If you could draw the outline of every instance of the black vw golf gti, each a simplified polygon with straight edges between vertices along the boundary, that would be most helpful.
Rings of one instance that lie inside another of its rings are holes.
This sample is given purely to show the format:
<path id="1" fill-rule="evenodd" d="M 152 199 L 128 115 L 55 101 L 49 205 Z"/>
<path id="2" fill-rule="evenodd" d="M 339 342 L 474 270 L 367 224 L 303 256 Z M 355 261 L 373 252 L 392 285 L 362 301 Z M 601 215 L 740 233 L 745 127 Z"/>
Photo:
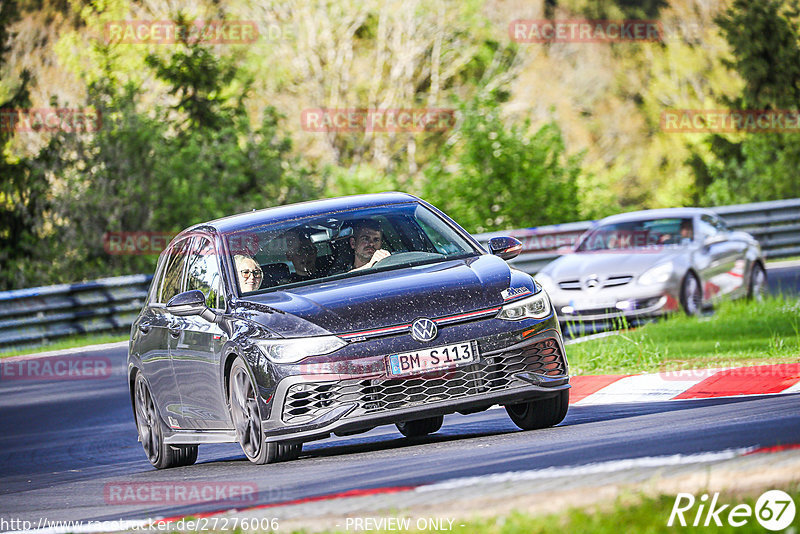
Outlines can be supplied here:
<path id="1" fill-rule="evenodd" d="M 132 327 L 127 371 L 138 436 L 150 461 L 157 469 L 193 464 L 200 444 L 239 442 L 247 458 L 258 465 L 298 457 L 303 442 L 367 431 L 379 425 L 394 424 L 404 436 L 419 437 L 439 430 L 445 413 L 473 413 L 501 403 L 519 428 L 534 429 L 557 425 L 566 415 L 570 385 L 561 332 L 547 294 L 529 275 L 509 267 L 504 260 L 518 255 L 521 245 L 512 238 L 493 238 L 489 253 L 463 229 L 436 208 L 415 197 L 395 192 L 302 203 L 247 213 L 193 226 L 179 234 L 161 254 L 145 305 Z"/>

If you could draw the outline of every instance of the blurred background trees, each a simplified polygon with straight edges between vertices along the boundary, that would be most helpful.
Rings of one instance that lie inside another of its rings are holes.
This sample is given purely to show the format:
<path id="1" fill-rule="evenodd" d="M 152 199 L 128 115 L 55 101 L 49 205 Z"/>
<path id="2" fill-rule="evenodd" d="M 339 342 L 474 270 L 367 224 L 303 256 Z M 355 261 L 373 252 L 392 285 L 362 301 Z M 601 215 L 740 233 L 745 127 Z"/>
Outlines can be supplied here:
<path id="1" fill-rule="evenodd" d="M 800 181 L 793 176 L 800 162 L 799 134 L 678 134 L 661 131 L 660 118 L 665 109 L 796 109 L 800 108 L 800 40 L 795 0 L 742 1 L 672 0 L 660 2 L 446 0 L 438 2 L 388 0 L 195 2 L 174 12 L 174 4 L 160 0 L 44 0 L 34 3 L 3 2 L 0 7 L 0 98 L 3 108 L 50 107 L 93 108 L 100 112 L 103 126 L 94 132 L 0 131 L 0 290 L 152 270 L 156 256 L 112 256 L 102 248 L 106 232 L 134 231 L 175 232 L 197 222 L 247 210 L 320 197 L 391 190 L 415 193 L 441 207 L 473 233 L 601 217 L 622 210 L 669 206 L 744 202 L 800 196 Z M 661 22 L 665 39 L 655 42 L 516 44 L 507 30 L 513 19 L 647 19 Z M 427 132 L 308 132 L 301 127 L 302 110 L 320 108 L 405 109 L 444 108 L 457 110 L 453 128 Z M 128 44 L 106 41 L 106 23 L 129 20 L 208 20 L 253 21 L 260 37 L 253 43 Z"/>

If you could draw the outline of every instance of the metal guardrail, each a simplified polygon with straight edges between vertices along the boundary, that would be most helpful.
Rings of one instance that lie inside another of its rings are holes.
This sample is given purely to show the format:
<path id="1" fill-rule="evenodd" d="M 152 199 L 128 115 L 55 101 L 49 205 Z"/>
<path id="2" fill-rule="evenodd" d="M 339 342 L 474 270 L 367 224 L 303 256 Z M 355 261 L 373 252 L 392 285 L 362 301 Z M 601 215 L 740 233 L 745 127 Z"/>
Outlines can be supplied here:
<path id="1" fill-rule="evenodd" d="M 708 208 L 724 218 L 732 229 L 746 231 L 758 239 L 767 258 L 776 258 L 800 255 L 800 199 L 783 200 Z M 570 251 L 580 237 L 596 221 L 583 221 L 563 224 L 480 234 L 474 236 L 485 245 L 491 237 L 509 235 L 518 238 L 523 244 L 522 254 L 509 262 L 516 268 L 534 275 L 549 262 Z"/>
<path id="2" fill-rule="evenodd" d="M 84 283 L 66 284 L 0 292 L 0 351 L 45 342 L 72 334 L 97 333 L 129 328 L 142 306 L 147 294 L 152 275 L 134 275 L 102 279 Z"/>
<path id="3" fill-rule="evenodd" d="M 145 300 L 152 275 L 133 275 L 79 283 L 0 292 L 0 351 L 21 346 L 37 344 L 71 334 L 111 331 L 130 327 Z M 800 255 L 800 198 L 777 201 L 711 208 L 727 221 L 732 228 L 749 232 L 759 240 L 767 257 L 772 258 Z M 510 234 L 523 242 L 523 254 L 510 262 L 516 268 L 534 274 L 546 264 L 562 254 L 567 253 L 594 221 L 583 221 L 571 223 L 482 234 L 474 236 L 485 244 L 491 237 Z"/>

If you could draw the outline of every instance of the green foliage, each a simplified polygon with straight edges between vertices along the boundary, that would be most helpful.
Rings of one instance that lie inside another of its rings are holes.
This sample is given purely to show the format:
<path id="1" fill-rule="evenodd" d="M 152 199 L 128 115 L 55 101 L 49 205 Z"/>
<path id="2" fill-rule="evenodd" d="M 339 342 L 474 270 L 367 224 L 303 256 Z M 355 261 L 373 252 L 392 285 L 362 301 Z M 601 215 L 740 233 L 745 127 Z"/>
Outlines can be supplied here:
<path id="1" fill-rule="evenodd" d="M 766 110 L 799 110 L 800 105 L 800 14 L 796 1 L 770 0 L 759 2 L 736 0 L 717 21 L 735 56 L 729 65 L 738 71 L 746 83 L 741 96 L 729 104 L 735 109 Z M 729 141 L 722 135 L 710 135 L 707 141 L 714 159 L 693 158 L 692 163 L 696 170 L 701 202 L 711 205 L 751 202 L 796 197 L 800 196 L 800 183 L 795 175 L 800 164 L 800 134 L 755 132 Z"/>
<path id="2" fill-rule="evenodd" d="M 12 155 L 11 148 L 15 135 L 12 129 L 0 128 L 0 267 L 0 287 L 14 287 L 25 283 L 31 275 L 35 276 L 34 268 L 30 264 L 29 259 L 43 256 L 40 240 L 43 223 L 42 215 L 48 208 L 48 184 L 45 176 L 30 158 L 19 158 Z M 10 95 L 5 101 L 0 101 L 0 109 L 23 109 L 31 106 L 29 90 L 31 77 L 28 71 L 23 70 L 18 80 L 3 80 L 3 92 Z M 19 17 L 15 2 L 5 2 L 0 5 L 0 69 L 6 62 L 10 48 L 7 43 L 14 35 L 10 27 Z"/>
<path id="3" fill-rule="evenodd" d="M 425 173 L 423 196 L 453 217 L 469 231 L 482 232 L 564 222 L 577 220 L 579 203 L 577 179 L 580 173 L 580 156 L 567 156 L 560 130 L 555 123 L 546 124 L 531 134 L 529 120 L 517 125 L 501 117 L 500 106 L 495 94 L 487 96 L 480 96 L 460 106 L 461 120 L 458 130 L 440 153 L 439 157 Z"/>
<path id="4" fill-rule="evenodd" d="M 99 80 L 90 84 L 87 104 L 95 108 L 102 118 L 102 127 L 92 135 L 61 132 L 41 152 L 37 161 L 58 176 L 59 186 L 54 189 L 53 220 L 58 222 L 48 247 L 47 268 L 41 263 L 32 262 L 37 275 L 23 281 L 31 285 L 153 270 L 156 255 L 110 255 L 104 248 L 104 236 L 110 232 L 139 232 L 174 233 L 193 224 L 239 212 L 300 200 L 319 194 L 319 188 L 310 178 L 311 170 L 289 156 L 292 147 L 290 139 L 279 132 L 280 115 L 272 108 L 266 108 L 260 125 L 252 127 L 241 103 L 247 89 L 234 87 L 230 61 L 212 55 L 198 46 L 178 48 L 170 57 L 148 59 L 157 77 L 178 97 L 176 105 L 142 110 L 143 90 L 132 83 L 120 87 L 114 79 Z"/>

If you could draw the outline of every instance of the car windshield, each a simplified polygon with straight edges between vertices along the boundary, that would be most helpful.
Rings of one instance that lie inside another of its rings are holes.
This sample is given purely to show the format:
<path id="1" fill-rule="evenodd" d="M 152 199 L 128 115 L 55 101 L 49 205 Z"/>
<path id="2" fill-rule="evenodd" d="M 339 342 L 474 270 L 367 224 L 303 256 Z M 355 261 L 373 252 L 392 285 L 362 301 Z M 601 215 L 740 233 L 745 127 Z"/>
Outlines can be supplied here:
<path id="1" fill-rule="evenodd" d="M 577 252 L 587 252 L 603 250 L 615 250 L 640 249 L 671 245 L 672 246 L 684 246 L 689 244 L 693 237 L 692 218 L 659 218 L 661 219 L 642 220 L 605 224 L 597 227 L 586 234 L 576 249 Z"/>
<path id="2" fill-rule="evenodd" d="M 270 221 L 225 235 L 236 271 L 240 293 L 245 295 L 362 275 L 381 270 L 387 270 L 472 256 L 481 253 L 452 226 L 428 208 L 417 202 L 335 212 L 311 217 L 277 221 Z"/>

